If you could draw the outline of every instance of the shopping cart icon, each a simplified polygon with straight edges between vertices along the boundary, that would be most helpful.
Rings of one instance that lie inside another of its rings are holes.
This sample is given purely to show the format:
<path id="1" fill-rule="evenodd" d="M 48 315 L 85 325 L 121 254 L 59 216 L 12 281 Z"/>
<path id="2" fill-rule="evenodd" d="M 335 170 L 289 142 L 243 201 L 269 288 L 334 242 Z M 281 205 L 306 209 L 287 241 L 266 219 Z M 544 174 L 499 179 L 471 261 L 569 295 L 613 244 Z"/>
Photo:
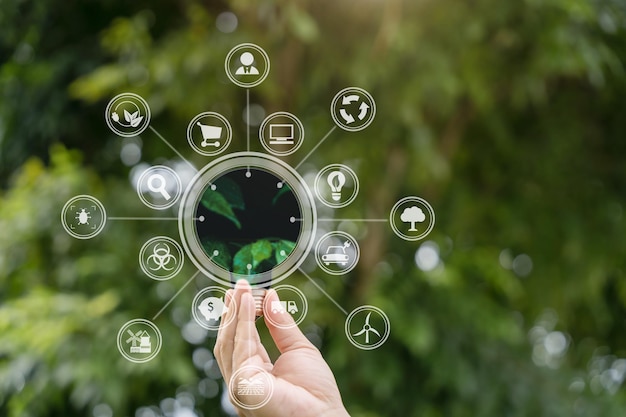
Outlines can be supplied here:
<path id="1" fill-rule="evenodd" d="M 201 124 L 199 121 L 197 124 L 200 127 L 203 139 L 201 143 L 201 147 L 206 147 L 210 146 L 219 147 L 220 143 L 219 139 L 220 139 L 222 132 L 222 127 Z"/>

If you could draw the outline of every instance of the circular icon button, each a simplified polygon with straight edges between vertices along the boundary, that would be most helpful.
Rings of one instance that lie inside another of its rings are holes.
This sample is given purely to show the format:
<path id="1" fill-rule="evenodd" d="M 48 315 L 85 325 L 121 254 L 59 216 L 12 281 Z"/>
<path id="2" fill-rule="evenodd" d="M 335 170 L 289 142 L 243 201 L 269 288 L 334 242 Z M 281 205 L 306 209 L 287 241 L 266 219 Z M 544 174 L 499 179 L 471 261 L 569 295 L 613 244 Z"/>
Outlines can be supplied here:
<path id="1" fill-rule="evenodd" d="M 135 363 L 144 363 L 149 361 L 155 357 L 160 351 L 162 344 L 162 337 L 158 328 L 151 322 L 144 319 L 135 319 L 124 324 L 117 334 L 117 343 L 118 349 L 122 356 L 128 360 Z"/>
<path id="2" fill-rule="evenodd" d="M 325 167 L 316 175 L 314 187 L 316 195 L 321 202 L 325 205 L 332 208 L 339 208 L 347 206 L 354 201 L 357 196 L 359 188 L 359 183 L 358 178 L 354 171 L 346 165 L 338 164 L 333 164 Z"/>
<path id="3" fill-rule="evenodd" d="M 331 103 L 331 115 L 337 126 L 347 131 L 360 131 L 370 125 L 375 117 L 376 107 L 373 97 L 366 90 L 356 87 L 350 87 L 342 90 L 336 94 Z"/>
<path id="4" fill-rule="evenodd" d="M 178 274 L 184 265 L 184 259 L 183 250 L 177 241 L 165 236 L 157 236 L 147 241 L 142 247 L 139 254 L 139 261 L 142 271 L 151 278 L 157 280 L 167 280 Z"/>
<path id="5" fill-rule="evenodd" d="M 370 305 L 366 305 L 357 308 L 350 313 L 347 318 L 345 324 L 345 333 L 350 342 L 356 347 L 363 350 L 373 350 L 385 343 L 390 333 L 390 322 L 386 314 L 380 308 Z"/>
<path id="6" fill-rule="evenodd" d="M 260 127 L 259 134 L 260 142 L 267 151 L 276 156 L 285 156 L 293 153 L 302 145 L 304 138 L 304 127 L 300 120 L 292 114 L 287 112 L 276 112 L 265 118 Z"/>
<path id="7" fill-rule="evenodd" d="M 270 66 L 270 61 L 268 55 L 262 48 L 255 44 L 249 43 L 244 43 L 236 46 L 229 52 L 225 60 L 225 68 L 228 78 L 235 84 L 241 87 L 248 88 L 256 86 L 263 82 L 269 74 Z"/>
<path id="8" fill-rule="evenodd" d="M 401 238 L 408 241 L 415 241 L 420 240 L 427 236 L 433 228 L 435 223 L 435 215 L 434 211 L 428 202 L 420 197 L 410 196 L 399 200 L 393 207 L 390 214 L 390 224 L 395 234 Z"/>
<path id="9" fill-rule="evenodd" d="M 64 206 L 61 212 L 61 221 L 64 228 L 68 234 L 77 239 L 89 239 L 94 237 L 102 231 L 106 223 L 107 218 L 105 209 L 101 202 L 92 196 L 86 195 L 79 195 L 70 199 Z"/>
<path id="10" fill-rule="evenodd" d="M 165 209 L 174 205 L 178 200 L 182 193 L 182 185 L 179 177 L 174 170 L 166 166 L 159 165 L 148 168 L 144 171 L 137 182 L 137 193 L 142 202 L 151 208 L 159 210 Z"/>
<path id="11" fill-rule="evenodd" d="M 226 323 L 224 321 L 224 326 L 230 324 L 237 315 L 236 308 L 236 303 L 231 303 L 232 299 L 230 295 L 223 288 L 215 286 L 211 286 L 203 289 L 195 296 L 192 302 L 192 316 L 199 326 L 205 329 L 216 331 L 219 329 L 221 320 L 224 314 L 231 309 L 235 309 Z M 228 302 L 229 306 L 225 306 Z"/>
<path id="12" fill-rule="evenodd" d="M 230 124 L 224 116 L 214 112 L 203 112 L 194 117 L 187 127 L 187 139 L 191 147 L 198 153 L 205 156 L 214 156 L 223 152 L 229 145 L 232 139 L 232 129 Z"/>
<path id="13" fill-rule="evenodd" d="M 332 275 L 340 275 L 348 273 L 356 267 L 360 256 L 360 250 L 357 241 L 352 236 L 347 233 L 338 231 L 328 233 L 321 237 L 316 246 L 316 260 L 319 267 L 326 272 Z"/>
<path id="14" fill-rule="evenodd" d="M 229 383 L 229 391 L 232 402 L 239 407 L 249 410 L 254 410 L 262 407 L 268 403 L 273 395 L 274 387 L 273 377 L 266 371 L 258 366 L 250 365 L 246 365 L 234 372 Z"/>
<path id="15" fill-rule="evenodd" d="M 264 315 L 274 326 L 282 328 L 290 328 L 299 325 L 304 319 L 308 311 L 308 302 L 303 292 L 296 287 L 289 285 L 280 285 L 274 288 L 278 296 L 278 300 L 266 301 L 264 305 Z M 289 319 L 285 319 L 289 315 L 293 317 L 293 320 Z"/>
<path id="16" fill-rule="evenodd" d="M 114 97 L 108 104 L 105 110 L 105 120 L 110 129 L 116 134 L 123 137 L 133 137 L 139 135 L 149 126 L 151 114 L 149 106 L 145 99 L 138 95 L 133 93 L 123 93 Z"/>

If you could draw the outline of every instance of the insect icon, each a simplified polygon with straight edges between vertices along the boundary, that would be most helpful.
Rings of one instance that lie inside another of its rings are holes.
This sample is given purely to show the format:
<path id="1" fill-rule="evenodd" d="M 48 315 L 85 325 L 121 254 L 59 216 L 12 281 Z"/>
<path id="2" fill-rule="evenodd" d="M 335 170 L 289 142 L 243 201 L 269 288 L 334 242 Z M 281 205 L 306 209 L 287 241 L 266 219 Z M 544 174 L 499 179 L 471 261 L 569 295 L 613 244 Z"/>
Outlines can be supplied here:
<path id="1" fill-rule="evenodd" d="M 82 208 L 81 207 L 80 212 L 76 212 L 77 216 L 75 217 L 78 222 L 79 225 L 89 225 L 89 220 L 91 219 L 90 212 L 87 212 L 86 209 Z"/>

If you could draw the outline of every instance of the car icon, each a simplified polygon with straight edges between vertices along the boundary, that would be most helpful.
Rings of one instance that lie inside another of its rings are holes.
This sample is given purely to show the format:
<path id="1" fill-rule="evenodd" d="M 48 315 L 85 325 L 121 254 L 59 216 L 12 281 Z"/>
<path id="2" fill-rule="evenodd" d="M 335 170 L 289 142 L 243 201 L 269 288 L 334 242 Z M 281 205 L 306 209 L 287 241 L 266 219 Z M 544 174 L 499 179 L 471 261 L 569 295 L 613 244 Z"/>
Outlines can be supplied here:
<path id="1" fill-rule="evenodd" d="M 327 249 L 325 254 L 321 257 L 322 261 L 328 266 L 332 263 L 341 265 L 346 266 L 349 260 L 349 256 L 345 252 L 345 246 L 329 246 Z"/>

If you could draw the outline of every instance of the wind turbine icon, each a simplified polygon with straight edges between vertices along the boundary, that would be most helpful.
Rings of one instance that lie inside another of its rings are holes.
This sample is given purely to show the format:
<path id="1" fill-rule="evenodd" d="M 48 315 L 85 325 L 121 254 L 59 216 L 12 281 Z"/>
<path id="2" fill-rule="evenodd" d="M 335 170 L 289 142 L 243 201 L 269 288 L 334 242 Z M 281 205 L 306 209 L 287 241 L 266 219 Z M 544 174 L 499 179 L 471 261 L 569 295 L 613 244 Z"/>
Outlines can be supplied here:
<path id="1" fill-rule="evenodd" d="M 380 338 L 381 336 L 379 332 L 374 328 L 370 325 L 370 319 L 372 312 L 369 312 L 367 316 L 366 317 L 363 327 L 360 331 L 352 335 L 355 336 L 360 336 L 364 334 L 365 334 L 365 343 L 369 345 L 369 333 L 372 332 L 378 336 Z"/>

